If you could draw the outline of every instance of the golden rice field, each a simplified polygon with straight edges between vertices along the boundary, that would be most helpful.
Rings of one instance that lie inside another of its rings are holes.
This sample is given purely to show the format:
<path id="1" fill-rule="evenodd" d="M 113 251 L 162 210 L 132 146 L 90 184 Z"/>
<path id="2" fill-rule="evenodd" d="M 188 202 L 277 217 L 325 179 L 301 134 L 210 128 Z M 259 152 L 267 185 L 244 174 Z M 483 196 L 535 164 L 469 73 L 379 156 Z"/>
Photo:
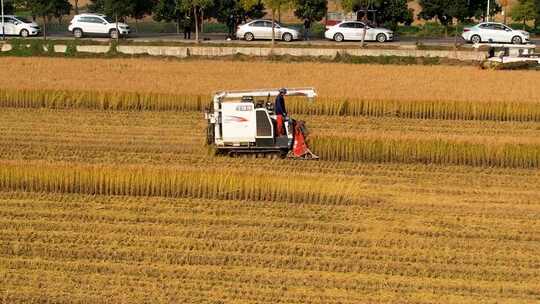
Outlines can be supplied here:
<path id="1" fill-rule="evenodd" d="M 468 68 L 357 66 L 338 64 L 299 64 L 211 61 L 13 59 L 5 58 L 7 70 L 15 76 L 0 84 L 0 303 L 540 303 L 540 111 L 540 92 L 529 87 L 538 73 L 488 72 Z M 322 96 L 311 106 L 289 99 L 290 111 L 297 118 L 305 120 L 311 132 L 311 149 L 322 157 L 320 161 L 216 157 L 205 144 L 205 122 L 201 111 L 214 88 L 263 87 L 268 79 L 268 86 L 315 85 Z M 463 92 L 477 76 L 492 80 L 476 84 L 470 96 Z M 379 91 L 361 89 L 365 77 L 372 79 Z M 417 84 L 434 83 L 421 89 L 411 88 L 413 75 L 418 74 Z M 17 75 L 35 69 L 34 83 Z M 343 73 L 353 75 L 339 88 L 338 75 Z M 481 97 L 506 82 L 507 90 Z M 211 73 L 212 64 L 221 75 Z M 525 84 L 514 82 L 521 76 Z"/>
<path id="2" fill-rule="evenodd" d="M 200 111 L 205 107 L 212 92 L 217 90 L 274 87 L 315 86 L 320 94 L 320 102 L 311 106 L 293 99 L 290 106 L 295 113 L 325 115 L 382 116 L 413 118 L 540 121 L 540 75 L 532 71 L 484 71 L 473 67 L 425 66 L 388 66 L 318 63 L 279 63 L 193 60 L 113 59 L 4 58 L 7 77 L 0 89 L 0 107 L 55 108 L 87 108 L 94 109 Z"/>
<path id="3" fill-rule="evenodd" d="M 48 58 L 2 58 L 6 74 L 11 76 L 2 81 L 2 88 L 7 89 L 98 91 L 144 93 L 163 93 L 179 95 L 208 95 L 215 90 L 276 87 L 315 86 L 322 97 L 345 98 L 364 100 L 437 101 L 514 102 L 540 103 L 540 91 L 538 87 L 540 75 L 534 71 L 487 71 L 472 67 L 432 66 L 393 66 L 317 63 L 250 62 L 205 60 L 121 59 L 70 59 Z"/>

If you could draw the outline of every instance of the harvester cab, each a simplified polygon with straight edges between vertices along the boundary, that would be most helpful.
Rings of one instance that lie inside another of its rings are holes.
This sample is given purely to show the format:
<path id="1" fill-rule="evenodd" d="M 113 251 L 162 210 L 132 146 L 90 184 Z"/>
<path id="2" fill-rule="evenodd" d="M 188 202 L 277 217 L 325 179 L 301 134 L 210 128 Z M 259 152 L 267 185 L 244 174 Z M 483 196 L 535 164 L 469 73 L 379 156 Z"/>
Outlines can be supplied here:
<path id="1" fill-rule="evenodd" d="M 274 111 L 274 99 L 280 93 L 280 89 L 266 89 L 265 90 L 223 91 L 215 93 L 210 106 L 206 111 L 205 116 L 208 122 L 207 135 L 207 143 L 215 147 L 217 152 L 226 153 L 230 156 L 235 156 L 243 154 L 270 155 L 278 155 L 285 157 L 304 159 L 319 159 L 310 150 L 307 143 L 307 130 L 304 122 L 298 121 L 286 116 L 283 123 L 284 125 L 285 135 L 277 136 L 277 117 Z M 304 97 L 312 103 L 317 94 L 313 88 L 292 88 L 286 90 L 286 97 Z"/>

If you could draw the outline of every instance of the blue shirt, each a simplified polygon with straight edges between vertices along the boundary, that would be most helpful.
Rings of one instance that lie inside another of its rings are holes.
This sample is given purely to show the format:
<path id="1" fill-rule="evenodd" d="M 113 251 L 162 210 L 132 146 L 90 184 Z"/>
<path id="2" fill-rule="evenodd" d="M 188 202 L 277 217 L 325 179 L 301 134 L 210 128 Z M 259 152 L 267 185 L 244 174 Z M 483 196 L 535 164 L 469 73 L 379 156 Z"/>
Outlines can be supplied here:
<path id="1" fill-rule="evenodd" d="M 280 115 L 287 116 L 287 113 L 285 105 L 285 101 L 283 95 L 282 96 L 281 94 L 277 96 L 275 102 L 275 113 L 276 115 Z"/>

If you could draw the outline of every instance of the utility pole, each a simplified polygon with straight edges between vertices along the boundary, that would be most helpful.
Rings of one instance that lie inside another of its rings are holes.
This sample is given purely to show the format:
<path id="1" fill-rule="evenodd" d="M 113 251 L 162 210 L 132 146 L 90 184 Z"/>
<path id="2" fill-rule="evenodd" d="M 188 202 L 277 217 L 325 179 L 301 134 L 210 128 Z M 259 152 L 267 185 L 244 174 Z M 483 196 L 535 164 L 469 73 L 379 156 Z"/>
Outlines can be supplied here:
<path id="1" fill-rule="evenodd" d="M 2 40 L 5 40 L 5 34 L 4 17 L 4 0 L 1 0 L 1 15 L 2 21 L 1 19 L 2 36 Z"/>
<path id="2" fill-rule="evenodd" d="M 490 12 L 490 0 L 487 0 L 487 7 L 486 18 L 486 22 L 489 22 Z"/>

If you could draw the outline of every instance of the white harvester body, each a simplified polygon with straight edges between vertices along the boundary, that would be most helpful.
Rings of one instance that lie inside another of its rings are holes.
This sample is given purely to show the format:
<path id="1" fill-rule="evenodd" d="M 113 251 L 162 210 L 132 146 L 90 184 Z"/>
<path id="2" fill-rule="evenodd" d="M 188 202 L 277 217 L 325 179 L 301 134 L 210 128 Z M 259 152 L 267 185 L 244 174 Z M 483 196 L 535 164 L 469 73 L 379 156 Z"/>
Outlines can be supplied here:
<path id="1" fill-rule="evenodd" d="M 285 155 L 292 150 L 295 142 L 295 121 L 288 117 L 284 117 L 284 125 L 285 135 L 277 136 L 276 125 L 277 116 L 274 112 L 274 100 L 279 93 L 280 89 L 264 89 L 260 90 L 226 91 L 221 91 L 214 94 L 211 106 L 206 112 L 206 117 L 208 124 L 207 140 L 209 145 L 214 145 L 218 151 L 225 151 L 230 154 L 245 153 L 272 153 L 277 152 Z M 285 97 L 296 96 L 305 97 L 312 102 L 317 95 L 313 88 L 292 88 L 287 90 Z"/>

